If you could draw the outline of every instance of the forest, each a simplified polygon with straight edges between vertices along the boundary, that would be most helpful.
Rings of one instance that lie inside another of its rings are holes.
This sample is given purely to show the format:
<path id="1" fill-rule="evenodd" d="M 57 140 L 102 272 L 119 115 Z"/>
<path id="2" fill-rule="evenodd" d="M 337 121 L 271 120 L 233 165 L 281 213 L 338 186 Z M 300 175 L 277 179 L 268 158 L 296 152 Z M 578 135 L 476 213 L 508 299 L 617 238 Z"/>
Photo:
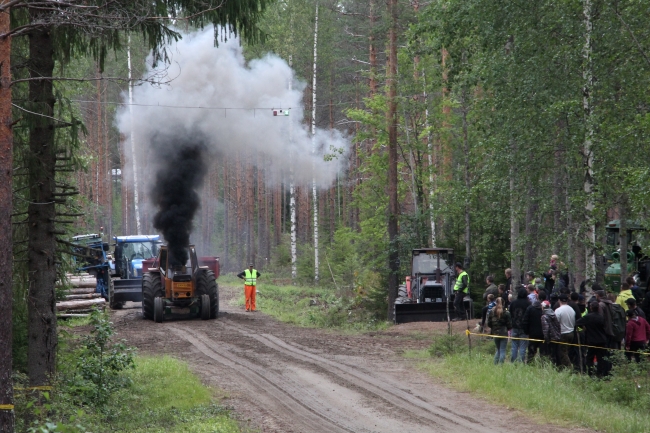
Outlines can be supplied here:
<path id="1" fill-rule="evenodd" d="M 472 292 L 479 300 L 487 274 L 505 281 L 503 270 L 511 267 L 515 281 L 526 271 L 546 271 L 552 253 L 567 267 L 571 288 L 604 280 L 608 222 L 650 227 L 650 171 L 647 156 L 650 152 L 650 3 L 637 0 L 498 1 L 478 0 L 380 0 L 100 1 L 3 0 L 0 5 L 0 239 L 5 247 L 0 252 L 0 406 L 12 402 L 11 371 L 26 372 L 31 386 L 47 385 L 55 369 L 57 344 L 56 281 L 71 268 L 69 239 L 76 234 L 101 233 L 107 241 L 121 235 L 156 234 L 152 186 L 164 153 L 146 143 L 172 119 L 215 124 L 206 133 L 216 144 L 208 159 L 191 238 L 201 254 L 219 256 L 223 273 L 238 272 L 251 262 L 262 272 L 300 284 L 331 288 L 351 298 L 367 299 L 366 307 L 380 320 L 389 320 L 398 285 L 409 272 L 412 248 L 449 247 L 470 273 Z M 283 91 L 296 105 L 290 107 L 272 106 L 262 97 L 270 71 L 292 71 Z M 199 64 L 190 84 L 183 76 L 187 59 L 226 59 L 227 48 L 241 63 L 224 72 L 218 64 Z M 155 99 L 152 89 L 190 88 L 193 82 L 197 93 Z M 219 86 L 232 90 L 214 101 L 204 96 Z M 235 92 L 237 74 L 253 80 Z M 0 427 L 8 414 L 0 408 Z M 195 51 L 183 58 L 182 46 Z M 635 242 L 650 248 L 642 235 Z M 156 104 L 174 106 L 163 112 Z"/>

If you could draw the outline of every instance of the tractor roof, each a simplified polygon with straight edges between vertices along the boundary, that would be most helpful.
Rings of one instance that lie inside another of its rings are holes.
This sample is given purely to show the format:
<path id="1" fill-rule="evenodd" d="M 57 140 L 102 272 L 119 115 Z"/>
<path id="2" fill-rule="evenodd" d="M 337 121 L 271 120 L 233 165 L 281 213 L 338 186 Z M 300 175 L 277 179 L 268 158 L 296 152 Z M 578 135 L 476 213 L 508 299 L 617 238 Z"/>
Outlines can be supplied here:
<path id="1" fill-rule="evenodd" d="M 637 221 L 630 220 L 626 220 L 626 228 L 628 231 L 633 230 L 645 230 L 645 228 L 640 225 Z M 620 228 L 620 219 L 616 219 L 614 220 L 609 221 L 606 228 L 609 230 L 619 230 Z"/>
<path id="2" fill-rule="evenodd" d="M 115 236 L 114 238 L 116 242 L 121 243 L 149 242 L 151 241 L 155 242 L 160 240 L 160 235 L 130 235 L 128 236 Z"/>
<path id="3" fill-rule="evenodd" d="M 417 249 L 413 249 L 412 252 L 415 255 L 422 253 L 428 254 L 443 253 L 453 253 L 453 249 L 447 248 L 421 248 Z"/>

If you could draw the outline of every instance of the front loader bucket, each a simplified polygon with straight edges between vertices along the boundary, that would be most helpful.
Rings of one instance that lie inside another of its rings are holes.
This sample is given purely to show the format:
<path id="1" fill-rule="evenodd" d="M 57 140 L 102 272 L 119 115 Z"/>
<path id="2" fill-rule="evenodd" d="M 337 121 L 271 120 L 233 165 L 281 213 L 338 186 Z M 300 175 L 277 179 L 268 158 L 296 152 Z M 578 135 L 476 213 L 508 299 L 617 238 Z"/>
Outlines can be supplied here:
<path id="1" fill-rule="evenodd" d="M 128 301 L 137 302 L 142 302 L 142 279 L 113 279 L 114 289 L 114 302 L 121 303 Z"/>
<path id="2" fill-rule="evenodd" d="M 427 321 L 434 322 L 447 322 L 447 307 L 445 303 L 405 303 L 403 304 L 395 304 L 395 322 L 396 324 Z M 450 313 L 454 318 L 453 311 L 453 305 L 450 305 Z"/>

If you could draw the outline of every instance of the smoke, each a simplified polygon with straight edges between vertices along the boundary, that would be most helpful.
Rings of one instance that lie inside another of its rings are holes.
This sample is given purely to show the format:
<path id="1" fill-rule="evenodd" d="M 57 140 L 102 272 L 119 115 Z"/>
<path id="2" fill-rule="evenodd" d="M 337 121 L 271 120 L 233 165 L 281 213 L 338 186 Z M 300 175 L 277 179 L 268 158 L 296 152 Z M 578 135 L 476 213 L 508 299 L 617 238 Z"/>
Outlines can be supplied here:
<path id="1" fill-rule="evenodd" d="M 278 184 L 293 169 L 295 185 L 310 185 L 313 179 L 319 187 L 329 187 L 340 170 L 340 163 L 349 146 L 347 141 L 337 130 L 317 131 L 312 144 L 312 137 L 304 121 L 303 98 L 304 84 L 296 79 L 293 71 L 284 60 L 274 55 L 246 62 L 238 38 L 233 38 L 219 42 L 219 47 L 214 47 L 214 28 L 207 29 L 186 35 L 170 47 L 171 61 L 166 72 L 172 80 L 169 85 L 161 86 L 142 85 L 134 89 L 134 104 L 131 117 L 129 107 L 121 109 L 117 117 L 117 125 L 121 133 L 128 137 L 133 129 L 139 156 L 148 153 L 154 136 L 163 136 L 180 130 L 197 132 L 205 137 L 206 150 L 212 155 L 220 155 L 233 162 L 238 157 L 243 161 L 256 165 L 262 172 L 269 184 Z M 272 108 L 290 110 L 290 116 L 274 116 Z M 146 77 L 156 73 L 156 69 L 149 66 Z M 139 157 L 138 166 L 150 157 Z M 198 107 L 194 108 L 175 108 L 171 107 Z"/>
<path id="2" fill-rule="evenodd" d="M 184 265 L 189 257 L 187 247 L 190 243 L 190 235 L 192 231 L 192 222 L 201 202 L 198 190 L 202 184 L 207 170 L 206 158 L 207 150 L 204 139 L 191 134 L 163 135 L 156 136 L 153 143 L 161 162 L 158 167 L 154 183 L 151 189 L 151 200 L 158 210 L 154 217 L 153 226 L 161 232 L 168 243 L 169 259 L 170 265 Z"/>

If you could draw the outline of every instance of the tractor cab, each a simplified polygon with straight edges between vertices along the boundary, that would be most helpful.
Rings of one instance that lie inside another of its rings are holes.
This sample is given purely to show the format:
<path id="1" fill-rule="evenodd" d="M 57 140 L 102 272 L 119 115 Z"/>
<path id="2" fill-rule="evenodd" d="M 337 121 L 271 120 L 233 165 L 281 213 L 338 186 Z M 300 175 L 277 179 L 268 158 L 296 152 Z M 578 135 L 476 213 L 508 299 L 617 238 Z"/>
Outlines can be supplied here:
<path id="1" fill-rule="evenodd" d="M 612 220 L 607 224 L 606 231 L 607 235 L 605 249 L 603 258 L 605 262 L 605 283 L 609 290 L 619 293 L 622 280 L 628 275 L 632 275 L 639 286 L 645 288 L 650 278 L 650 258 L 645 255 L 645 249 L 650 243 L 650 233 L 643 227 L 633 221 L 626 221 L 626 230 L 628 250 L 625 252 L 627 259 L 627 269 L 622 278 L 620 259 L 622 253 L 620 249 L 620 220 Z"/>
<path id="2" fill-rule="evenodd" d="M 425 321 L 445 321 L 455 317 L 453 306 L 449 308 L 454 296 L 453 289 L 456 278 L 455 270 L 453 269 L 454 257 L 453 250 L 445 248 L 421 248 L 412 250 L 411 271 L 404 284 L 398 290 L 398 296 L 395 302 L 395 323 L 403 323 Z M 472 311 L 471 300 L 466 300 L 467 306 L 468 311 Z"/>
<path id="3" fill-rule="evenodd" d="M 124 280 L 142 278 L 143 274 L 143 263 L 145 260 L 157 257 L 160 243 L 160 235 L 138 235 L 136 236 L 115 236 L 114 266 L 113 266 L 114 274 Z"/>

